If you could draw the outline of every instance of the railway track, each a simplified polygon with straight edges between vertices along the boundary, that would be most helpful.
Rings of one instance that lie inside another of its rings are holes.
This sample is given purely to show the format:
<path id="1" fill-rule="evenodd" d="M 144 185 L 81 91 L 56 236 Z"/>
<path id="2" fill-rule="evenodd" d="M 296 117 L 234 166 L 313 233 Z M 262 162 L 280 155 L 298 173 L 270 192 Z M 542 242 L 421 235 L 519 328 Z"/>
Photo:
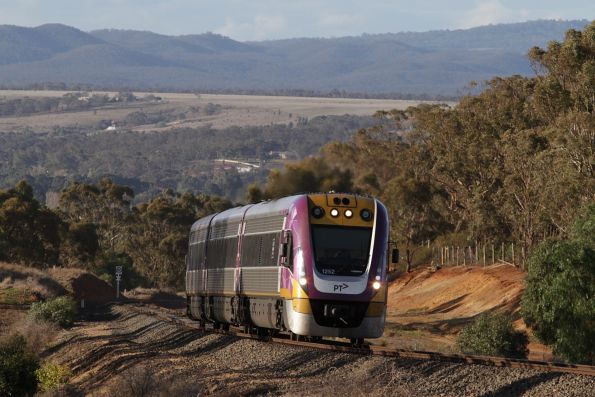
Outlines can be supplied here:
<path id="1" fill-rule="evenodd" d="M 156 308 L 152 308 L 139 303 L 129 306 L 134 311 L 144 314 L 149 314 L 161 320 L 205 333 L 215 333 L 265 341 L 272 343 L 297 346 L 313 349 L 342 352 L 361 355 L 368 355 L 447 362 L 455 363 L 481 365 L 494 367 L 532 369 L 548 372 L 557 372 L 591 376 L 595 376 L 595 366 L 520 359 L 459 354 L 448 354 L 433 352 L 398 349 L 389 349 L 384 347 L 371 345 L 362 347 L 353 347 L 346 343 L 331 341 L 314 342 L 289 340 L 289 337 L 265 336 L 247 333 L 239 329 L 224 330 L 207 328 L 203 329 L 195 322 L 185 317 L 164 312 Z"/>

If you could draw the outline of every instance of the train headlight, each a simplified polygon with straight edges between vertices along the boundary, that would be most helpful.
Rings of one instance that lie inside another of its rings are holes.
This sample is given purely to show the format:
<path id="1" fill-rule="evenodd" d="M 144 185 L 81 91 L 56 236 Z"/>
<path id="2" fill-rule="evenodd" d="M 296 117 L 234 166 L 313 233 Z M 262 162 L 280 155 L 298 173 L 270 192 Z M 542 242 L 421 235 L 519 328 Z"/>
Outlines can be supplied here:
<path id="1" fill-rule="evenodd" d="M 323 217 L 325 213 L 324 209 L 322 207 L 318 207 L 319 206 L 312 208 L 312 209 L 311 213 L 313 217 L 318 219 Z"/>
<path id="2" fill-rule="evenodd" d="M 367 209 L 362 209 L 360 213 L 361 218 L 365 221 L 370 221 L 372 218 L 372 213 L 371 211 Z"/>
<path id="3" fill-rule="evenodd" d="M 376 290 L 380 289 L 381 285 L 381 283 L 379 281 L 375 281 L 372 286 L 374 286 L 372 287 Z"/>
<path id="4" fill-rule="evenodd" d="M 346 218 L 351 218 L 353 216 L 353 212 L 352 211 L 348 209 L 349 210 L 344 211 L 346 212 L 344 213 Z"/>
<path id="5" fill-rule="evenodd" d="M 307 278 L 306 277 L 303 277 L 299 278 L 299 284 L 302 286 L 306 286 L 307 282 Z"/>
<path id="6" fill-rule="evenodd" d="M 339 214 L 339 213 L 338 209 L 334 208 L 330 211 L 330 215 L 333 217 L 337 217 Z"/>

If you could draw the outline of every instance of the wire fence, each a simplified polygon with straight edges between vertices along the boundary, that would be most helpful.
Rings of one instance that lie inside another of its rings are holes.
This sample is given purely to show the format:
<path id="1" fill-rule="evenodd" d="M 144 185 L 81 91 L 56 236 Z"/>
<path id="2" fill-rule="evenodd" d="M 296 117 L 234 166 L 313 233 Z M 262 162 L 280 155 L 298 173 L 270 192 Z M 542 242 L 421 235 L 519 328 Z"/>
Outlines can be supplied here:
<path id="1" fill-rule="evenodd" d="M 433 266 L 488 266 L 498 264 L 506 264 L 516 266 L 525 271 L 528 253 L 525 246 L 514 242 L 500 243 L 478 243 L 471 245 L 443 245 L 433 244 L 429 242 L 417 248 L 413 254 L 414 261 L 418 264 L 429 263 Z"/>

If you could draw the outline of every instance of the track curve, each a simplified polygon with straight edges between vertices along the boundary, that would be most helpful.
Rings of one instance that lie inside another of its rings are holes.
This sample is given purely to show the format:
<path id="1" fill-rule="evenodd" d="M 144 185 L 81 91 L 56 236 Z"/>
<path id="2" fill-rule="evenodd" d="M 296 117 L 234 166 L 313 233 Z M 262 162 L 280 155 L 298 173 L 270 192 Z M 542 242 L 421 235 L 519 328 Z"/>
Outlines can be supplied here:
<path id="1" fill-rule="evenodd" d="M 199 324 L 185 317 L 165 312 L 156 307 L 131 301 L 130 308 L 140 313 L 153 315 L 161 320 L 171 322 L 181 326 L 205 333 L 215 333 L 265 341 L 272 343 L 289 345 L 321 350 L 333 351 L 363 355 L 369 355 L 402 358 L 427 360 L 498 367 L 533 369 L 548 372 L 557 372 L 591 376 L 595 376 L 595 366 L 576 364 L 496 357 L 459 354 L 447 354 L 435 352 L 407 350 L 403 349 L 389 349 L 379 346 L 370 345 L 362 347 L 353 347 L 346 343 L 332 341 L 314 342 L 289 340 L 289 337 L 265 336 L 247 333 L 242 330 L 233 328 L 227 331 L 208 328 L 201 328 Z"/>

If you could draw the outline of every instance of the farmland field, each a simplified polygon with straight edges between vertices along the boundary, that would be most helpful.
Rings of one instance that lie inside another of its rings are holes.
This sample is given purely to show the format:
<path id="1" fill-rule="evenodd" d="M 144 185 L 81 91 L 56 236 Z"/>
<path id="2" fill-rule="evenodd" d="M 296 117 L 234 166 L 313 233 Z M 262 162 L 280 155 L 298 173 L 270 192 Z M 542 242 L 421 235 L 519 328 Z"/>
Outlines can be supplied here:
<path id="1" fill-rule="evenodd" d="M 0 131 L 20 131 L 25 130 L 46 131 L 56 126 L 65 127 L 76 126 L 86 128 L 95 126 L 103 120 L 112 120 L 117 124 L 133 112 L 143 112 L 149 114 L 176 114 L 175 119 L 155 124 L 138 125 L 128 129 L 133 131 L 164 130 L 181 127 L 188 128 L 196 128 L 209 125 L 217 130 L 233 126 L 251 126 L 295 123 L 302 119 L 320 116 L 349 114 L 359 116 L 368 116 L 374 114 L 377 110 L 402 109 L 422 103 L 422 101 L 396 100 L 296 97 L 241 95 L 135 92 L 136 96 L 140 98 L 151 95 L 162 99 L 158 101 L 121 103 L 111 104 L 86 110 L 61 112 L 16 116 L 0 117 Z M 0 90 L 0 99 L 8 100 L 27 97 L 35 98 L 62 97 L 68 91 L 38 91 Z M 96 91 L 88 94 L 115 96 L 115 92 Z M 209 112 L 201 111 L 210 107 L 215 109 Z"/>

